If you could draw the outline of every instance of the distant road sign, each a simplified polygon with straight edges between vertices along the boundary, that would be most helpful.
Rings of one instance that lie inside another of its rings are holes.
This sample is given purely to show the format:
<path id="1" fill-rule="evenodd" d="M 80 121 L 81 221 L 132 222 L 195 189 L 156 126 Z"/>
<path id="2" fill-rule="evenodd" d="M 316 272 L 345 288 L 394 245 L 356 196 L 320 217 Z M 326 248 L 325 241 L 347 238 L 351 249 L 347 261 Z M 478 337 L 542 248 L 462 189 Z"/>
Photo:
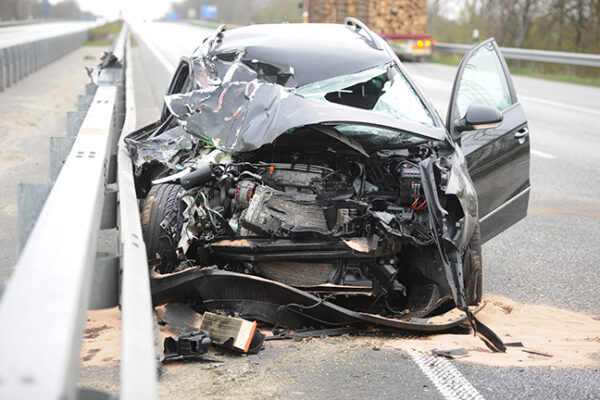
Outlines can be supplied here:
<path id="1" fill-rule="evenodd" d="M 181 17 L 178 15 L 180 14 L 172 12 L 174 13 L 167 13 L 166 18 L 166 20 L 172 21 L 177 20 Z"/>
<path id="2" fill-rule="evenodd" d="M 216 19 L 218 16 L 218 9 L 217 5 L 203 5 L 201 8 L 201 17 L 204 19 Z"/>

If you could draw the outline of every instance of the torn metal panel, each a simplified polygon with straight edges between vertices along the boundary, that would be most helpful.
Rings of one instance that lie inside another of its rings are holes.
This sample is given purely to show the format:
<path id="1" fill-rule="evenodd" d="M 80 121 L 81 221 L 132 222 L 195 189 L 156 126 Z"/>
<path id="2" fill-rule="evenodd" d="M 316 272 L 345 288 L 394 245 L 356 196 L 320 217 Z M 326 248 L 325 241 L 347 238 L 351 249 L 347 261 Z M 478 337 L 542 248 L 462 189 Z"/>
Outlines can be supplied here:
<path id="1" fill-rule="evenodd" d="M 398 119 L 385 113 L 359 109 L 300 96 L 279 85 L 257 80 L 246 82 L 242 81 L 226 82 L 214 88 L 196 90 L 186 93 L 174 94 L 165 98 L 166 104 L 186 131 L 211 139 L 215 146 L 230 152 L 249 151 L 271 142 L 292 128 L 310 125 L 361 125 L 384 128 L 396 131 L 400 137 L 407 134 L 428 139 L 443 140 L 446 134 L 439 128 L 423 126 L 415 123 Z"/>
<path id="2" fill-rule="evenodd" d="M 198 138 L 188 133 L 182 128 L 178 126 L 168 130 L 161 135 L 149 138 L 142 141 L 136 142 L 136 145 L 129 148 L 135 167 L 135 172 L 138 176 L 144 167 L 149 168 L 151 164 L 161 164 L 171 170 L 177 170 L 180 163 L 187 160 L 193 156 L 198 143 Z"/>
<path id="3" fill-rule="evenodd" d="M 214 268 L 195 268 L 172 274 L 154 276 L 151 281 L 154 305 L 158 305 L 171 302 L 178 302 L 194 299 L 199 300 L 205 309 L 215 312 L 232 312 L 246 319 L 253 319 L 296 330 L 305 326 L 339 326 L 360 324 L 366 322 L 382 326 L 411 330 L 430 332 L 443 331 L 457 326 L 467 321 L 467 314 L 456 310 L 431 318 L 408 318 L 404 320 L 384 317 L 373 314 L 349 310 L 290 286 L 274 281 L 254 276 L 225 271 Z"/>

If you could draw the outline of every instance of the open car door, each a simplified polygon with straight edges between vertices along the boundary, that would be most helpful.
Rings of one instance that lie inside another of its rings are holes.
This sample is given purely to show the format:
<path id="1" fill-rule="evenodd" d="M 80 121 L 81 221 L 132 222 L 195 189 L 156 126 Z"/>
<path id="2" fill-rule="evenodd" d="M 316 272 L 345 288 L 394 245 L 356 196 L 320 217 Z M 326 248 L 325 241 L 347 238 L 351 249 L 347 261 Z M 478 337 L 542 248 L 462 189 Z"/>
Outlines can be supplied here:
<path id="1" fill-rule="evenodd" d="M 468 166 L 479 200 L 479 216 L 482 241 L 485 242 L 526 216 L 530 189 L 529 173 L 530 153 L 530 145 L 527 119 L 517 98 L 508 68 L 494 39 L 488 39 L 475 46 L 462 60 L 458 69 L 447 114 L 446 126 L 454 139 L 459 143 L 466 158 Z M 481 111 L 498 114 L 495 123 L 469 123 L 469 114 L 476 114 Z"/>

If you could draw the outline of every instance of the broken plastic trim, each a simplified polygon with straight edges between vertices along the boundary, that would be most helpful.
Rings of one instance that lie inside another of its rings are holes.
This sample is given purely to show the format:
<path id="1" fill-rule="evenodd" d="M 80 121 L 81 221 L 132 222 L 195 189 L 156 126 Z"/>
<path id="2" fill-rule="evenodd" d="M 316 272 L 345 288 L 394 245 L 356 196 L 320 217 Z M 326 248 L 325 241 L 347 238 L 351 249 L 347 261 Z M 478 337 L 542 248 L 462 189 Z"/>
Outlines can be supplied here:
<path id="1" fill-rule="evenodd" d="M 448 213 L 441 205 L 436 188 L 437 184 L 433 169 L 436 158 L 432 156 L 419 163 L 424 191 L 428 203 L 429 219 L 432 236 L 440 254 L 444 267 L 447 281 L 457 308 L 464 312 L 473 329 L 475 335 L 481 338 L 490 350 L 497 352 L 505 352 L 506 348 L 501 339 L 472 313 L 468 307 L 466 300 L 466 293 L 464 285 L 464 276 L 462 259 L 458 250 L 448 236 L 448 229 L 446 225 L 446 217 Z"/>
<path id="2" fill-rule="evenodd" d="M 214 267 L 208 268 L 193 268 L 177 273 L 161 275 L 154 274 L 151 280 L 153 301 L 155 305 L 171 302 L 199 301 L 202 307 L 209 311 L 234 313 L 245 319 L 258 320 L 278 326 L 294 329 L 298 329 L 304 326 L 331 326 L 335 327 L 368 323 L 402 329 L 427 332 L 436 332 L 448 330 L 468 321 L 467 313 L 454 309 L 440 315 L 428 318 L 410 318 L 403 320 L 385 317 L 373 314 L 353 311 L 339 306 L 328 301 L 282 283 L 255 276 L 220 270 Z M 477 312 L 484 306 L 480 306 L 471 312 Z"/>

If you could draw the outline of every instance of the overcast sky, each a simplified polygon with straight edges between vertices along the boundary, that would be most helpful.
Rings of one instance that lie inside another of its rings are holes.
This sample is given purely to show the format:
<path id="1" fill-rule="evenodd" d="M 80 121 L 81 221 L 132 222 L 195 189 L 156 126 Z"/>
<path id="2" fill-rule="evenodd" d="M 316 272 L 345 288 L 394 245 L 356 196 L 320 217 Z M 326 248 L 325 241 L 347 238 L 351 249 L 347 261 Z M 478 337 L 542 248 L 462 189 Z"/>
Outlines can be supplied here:
<path id="1" fill-rule="evenodd" d="M 171 0 L 76 0 L 82 10 L 91 12 L 109 19 L 115 19 L 119 17 L 119 11 L 122 11 L 123 17 L 131 21 L 148 19 L 146 20 L 150 20 L 164 16 L 171 4 Z M 464 0 L 441 0 L 445 14 L 450 18 L 456 18 L 463 4 Z M 61 0 L 50 0 L 53 5 Z"/>
<path id="2" fill-rule="evenodd" d="M 119 11 L 121 10 L 125 18 L 131 20 L 154 19 L 164 15 L 171 3 L 171 0 L 76 0 L 82 10 L 91 12 L 98 15 L 103 16 L 109 19 L 115 19 L 119 17 Z M 50 0 L 53 5 L 61 0 Z"/>

